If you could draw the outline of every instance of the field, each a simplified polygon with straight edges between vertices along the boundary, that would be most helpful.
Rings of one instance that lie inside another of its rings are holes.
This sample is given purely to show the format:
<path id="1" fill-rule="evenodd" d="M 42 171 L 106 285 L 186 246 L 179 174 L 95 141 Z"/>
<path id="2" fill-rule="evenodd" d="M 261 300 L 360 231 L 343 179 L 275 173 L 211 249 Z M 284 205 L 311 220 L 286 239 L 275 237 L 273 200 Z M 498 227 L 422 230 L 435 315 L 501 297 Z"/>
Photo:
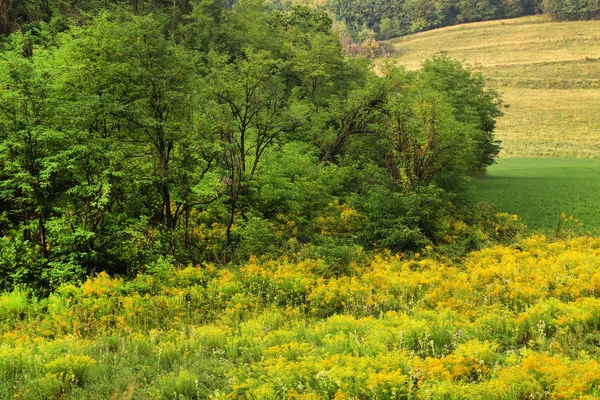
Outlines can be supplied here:
<path id="1" fill-rule="evenodd" d="M 392 40 L 390 44 L 398 51 L 397 63 L 411 69 L 417 69 L 423 60 L 444 51 L 452 57 L 465 62 L 484 74 L 490 87 L 498 89 L 508 107 L 505 111 L 505 116 L 498 120 L 497 136 L 503 143 L 502 157 L 564 157 L 593 158 L 600 157 L 600 122 L 598 105 L 600 101 L 600 21 L 550 22 L 543 15 L 508 20 L 477 23 L 449 27 Z"/>
<path id="2" fill-rule="evenodd" d="M 510 107 L 505 110 L 505 115 L 498 120 L 497 135 L 503 142 L 502 158 L 513 157 L 535 157 L 600 158 L 600 107 L 600 89 L 539 89 L 502 87 L 503 98 Z"/>
<path id="3" fill-rule="evenodd" d="M 561 214 L 577 217 L 584 225 L 582 232 L 590 231 L 597 234 L 600 226 L 600 215 L 598 211 L 598 195 L 600 191 L 600 159 L 528 158 L 506 158 L 489 168 L 487 176 L 473 180 L 477 189 L 475 193 L 477 199 L 494 202 L 499 209 L 519 215 L 529 228 L 543 231 L 556 229 Z"/>
<path id="4" fill-rule="evenodd" d="M 350 266 L 345 274 L 334 274 L 321 260 L 297 263 L 253 261 L 237 269 L 216 269 L 210 265 L 174 270 L 164 266 L 128 282 L 101 274 L 80 286 L 66 285 L 48 299 L 38 300 L 21 291 L 0 295 L 0 398 L 10 399 L 378 399 L 600 399 L 599 325 L 600 321 L 600 239 L 585 237 L 554 242 L 536 235 L 511 247 L 499 246 L 472 253 L 459 265 L 431 258 L 375 257 Z"/>

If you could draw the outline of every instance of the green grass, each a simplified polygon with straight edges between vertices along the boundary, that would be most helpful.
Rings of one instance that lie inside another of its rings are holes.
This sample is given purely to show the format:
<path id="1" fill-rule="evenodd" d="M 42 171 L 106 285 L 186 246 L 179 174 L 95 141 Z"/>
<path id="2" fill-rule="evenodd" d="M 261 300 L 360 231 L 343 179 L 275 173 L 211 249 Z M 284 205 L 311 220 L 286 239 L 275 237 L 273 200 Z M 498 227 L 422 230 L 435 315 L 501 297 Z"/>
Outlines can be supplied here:
<path id="1" fill-rule="evenodd" d="M 489 169 L 486 177 L 478 178 L 473 181 L 477 189 L 475 192 L 476 200 L 494 202 L 500 210 L 519 215 L 530 229 L 545 231 L 555 230 L 561 213 L 577 218 L 584 223 L 585 231 L 600 232 L 599 196 L 600 192 L 600 159 L 546 159 L 524 158 L 509 158 L 500 160 Z"/>

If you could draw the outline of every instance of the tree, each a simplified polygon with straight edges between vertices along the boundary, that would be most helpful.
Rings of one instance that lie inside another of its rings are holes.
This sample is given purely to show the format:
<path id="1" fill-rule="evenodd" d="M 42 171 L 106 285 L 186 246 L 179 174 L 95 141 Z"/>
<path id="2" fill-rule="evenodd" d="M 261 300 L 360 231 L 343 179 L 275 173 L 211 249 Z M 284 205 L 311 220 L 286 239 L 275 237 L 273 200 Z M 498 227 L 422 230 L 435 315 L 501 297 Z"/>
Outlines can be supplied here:
<path id="1" fill-rule="evenodd" d="M 427 84 L 423 85 L 420 82 L 402 85 L 403 77 L 395 77 L 393 73 L 387 77 L 391 87 L 388 92 L 385 107 L 385 122 L 381 123 L 379 135 L 387 144 L 388 151 L 385 156 L 385 165 L 391 175 L 405 190 L 412 191 L 419 186 L 426 186 L 433 182 L 440 182 L 441 177 L 452 177 L 459 180 L 468 177 L 477 159 L 477 148 L 473 138 L 473 127 L 456 120 L 451 107 L 444 98 Z M 446 189 L 455 189 L 446 183 Z"/>
<path id="2" fill-rule="evenodd" d="M 317 113 L 321 107 L 327 106 L 328 100 L 340 90 L 340 86 L 347 84 L 343 78 L 346 68 L 339 40 L 332 32 L 332 20 L 323 12 L 314 12 L 305 7 L 295 7 L 289 12 L 279 14 L 277 23 L 283 43 L 283 50 L 281 57 L 288 63 L 282 67 L 287 69 L 287 79 L 291 85 L 295 85 L 297 90 L 295 94 L 299 99 L 308 101 Z"/>
<path id="3" fill-rule="evenodd" d="M 332 162 L 343 155 L 346 144 L 356 136 L 372 136 L 376 131 L 376 127 L 382 116 L 383 111 L 382 106 L 387 95 L 386 89 L 379 78 L 370 76 L 365 86 L 355 89 L 345 97 L 332 104 L 326 127 L 318 138 L 318 145 L 322 150 L 321 162 Z"/>
<path id="4" fill-rule="evenodd" d="M 253 179 L 258 169 L 264 152 L 299 126 L 300 121 L 295 115 L 287 97 L 286 89 L 282 76 L 281 62 L 273 59 L 268 52 L 246 49 L 247 58 L 236 63 L 229 63 L 226 57 L 213 54 L 210 78 L 214 105 L 208 112 L 208 116 L 213 120 L 218 140 L 222 149 L 221 162 L 227 174 L 226 183 L 229 189 L 229 220 L 227 224 L 227 238 L 228 248 L 232 245 L 231 229 L 234 223 L 240 197 L 247 181 Z"/>
<path id="5" fill-rule="evenodd" d="M 2 232 L 31 244 L 38 257 L 40 270 L 27 272 L 37 275 L 36 280 L 47 274 L 46 269 L 51 261 L 50 253 L 51 243 L 49 228 L 51 220 L 61 215 L 61 201 L 69 187 L 67 148 L 69 144 L 69 137 L 54 126 L 56 104 L 51 91 L 52 77 L 46 53 L 42 52 L 31 58 L 22 57 L 23 35 L 17 35 L 12 38 L 12 50 L 4 52 L 0 58 L 0 138 L 0 197 L 4 203 L 8 220 L 12 223 L 8 232 Z"/>
<path id="6" fill-rule="evenodd" d="M 434 0 L 427 0 L 423 1 L 419 0 L 407 0 L 404 7 L 410 26 L 410 32 L 417 32 L 432 29 L 440 26 L 443 18 L 443 16 L 438 15 L 438 10 Z"/>
<path id="7" fill-rule="evenodd" d="M 426 84 L 443 95 L 453 109 L 452 113 L 455 119 L 472 127 L 473 131 L 473 138 L 478 148 L 478 155 L 477 160 L 472 166 L 471 173 L 473 174 L 484 169 L 493 163 L 500 150 L 500 145 L 494 136 L 494 131 L 497 117 L 502 115 L 501 107 L 503 103 L 495 90 L 486 88 L 484 79 L 481 74 L 472 72 L 464 67 L 456 60 L 451 59 L 446 54 L 424 61 L 420 78 Z"/>
<path id="8" fill-rule="evenodd" d="M 495 92 L 487 90 L 478 76 L 465 69 L 457 62 L 446 57 L 438 57 L 425 63 L 421 71 L 413 73 L 390 67 L 383 67 L 385 78 L 371 77 L 366 85 L 352 92 L 348 97 L 331 108 L 331 118 L 322 140 L 325 145 L 323 160 L 332 161 L 340 157 L 369 157 L 382 167 L 388 170 L 392 179 L 404 190 L 412 191 L 419 186 L 437 183 L 447 190 L 456 191 L 462 190 L 461 182 L 492 163 L 499 150 L 499 144 L 493 138 L 494 119 L 499 113 L 500 102 Z"/>
<path id="9" fill-rule="evenodd" d="M 101 136 L 106 142 L 119 143 L 132 187 L 128 187 L 128 191 L 137 190 L 141 197 L 147 199 L 146 207 L 150 207 L 152 219 L 169 238 L 168 251 L 175 255 L 176 243 L 176 229 L 182 216 L 193 206 L 211 200 L 203 197 L 196 198 L 197 188 L 204 180 L 214 164 L 216 153 L 215 147 L 203 138 L 194 111 L 198 109 L 195 97 L 197 80 L 196 66 L 190 52 L 159 34 L 164 28 L 151 16 L 124 16 L 117 14 L 113 16 L 104 15 L 88 28 L 78 31 L 71 44 L 64 49 L 68 56 L 66 84 L 77 88 L 71 101 L 79 102 L 91 112 L 79 115 L 80 127 Z M 161 200 L 157 205 L 153 201 L 154 192 Z M 190 149 L 196 149 L 195 154 L 190 154 Z"/>
<path id="10" fill-rule="evenodd" d="M 399 35 L 399 28 L 396 20 L 386 17 L 381 20 L 379 26 L 381 34 L 383 34 L 386 41 L 391 37 Z"/>
<path id="11" fill-rule="evenodd" d="M 600 2 L 597 0 L 543 0 L 542 5 L 544 12 L 548 14 L 555 20 L 585 20 L 594 19 L 600 17 Z"/>
<path id="12" fill-rule="evenodd" d="M 0 35 L 6 35 L 22 27 L 27 24 L 33 24 L 42 21 L 49 21 L 52 15 L 52 11 L 48 0 L 0 0 Z"/>
<path id="13" fill-rule="evenodd" d="M 458 19 L 462 22 L 468 22 L 488 20 L 497 18 L 499 10 L 497 0 L 460 0 L 458 7 L 459 11 Z"/>

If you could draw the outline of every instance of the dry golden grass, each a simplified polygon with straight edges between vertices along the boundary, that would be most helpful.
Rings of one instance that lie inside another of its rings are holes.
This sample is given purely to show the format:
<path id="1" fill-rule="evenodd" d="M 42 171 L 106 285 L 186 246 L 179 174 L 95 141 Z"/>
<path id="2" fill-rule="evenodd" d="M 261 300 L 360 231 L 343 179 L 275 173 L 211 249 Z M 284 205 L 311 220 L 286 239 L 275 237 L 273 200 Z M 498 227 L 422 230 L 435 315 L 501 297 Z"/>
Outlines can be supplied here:
<path id="1" fill-rule="evenodd" d="M 506 103 L 510 105 L 498 122 L 497 136 L 503 143 L 502 157 L 563 157 L 600 158 L 600 21 L 570 22 L 552 22 L 542 15 L 508 20 L 468 24 L 444 28 L 392 40 L 390 42 L 398 52 L 397 63 L 411 69 L 417 69 L 422 61 L 443 51 L 452 57 L 467 63 L 474 69 L 482 72 L 487 79 L 490 87 L 496 88 L 501 92 Z"/>
<path id="2" fill-rule="evenodd" d="M 497 135 L 503 142 L 503 157 L 587 157 L 600 158 L 600 89 L 537 89 L 505 87 L 501 90 L 506 103 L 510 105 L 503 117 L 498 120 Z"/>

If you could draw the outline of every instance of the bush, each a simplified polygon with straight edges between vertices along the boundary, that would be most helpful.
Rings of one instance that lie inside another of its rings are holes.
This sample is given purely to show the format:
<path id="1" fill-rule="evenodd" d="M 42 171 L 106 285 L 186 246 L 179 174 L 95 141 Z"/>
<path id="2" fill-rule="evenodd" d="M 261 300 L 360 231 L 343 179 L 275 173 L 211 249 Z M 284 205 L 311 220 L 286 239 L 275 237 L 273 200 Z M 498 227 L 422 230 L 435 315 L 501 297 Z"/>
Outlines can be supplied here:
<path id="1" fill-rule="evenodd" d="M 48 372 L 58 377 L 64 382 L 68 382 L 75 385 L 83 385 L 90 378 L 93 367 L 95 366 L 97 362 L 89 356 L 83 355 L 70 355 L 60 358 L 45 364 L 45 367 Z"/>
<path id="2" fill-rule="evenodd" d="M 17 287 L 12 293 L 7 293 L 0 295 L 0 321 L 10 319 L 18 319 L 22 318 L 27 310 L 29 303 L 27 293 Z"/>

